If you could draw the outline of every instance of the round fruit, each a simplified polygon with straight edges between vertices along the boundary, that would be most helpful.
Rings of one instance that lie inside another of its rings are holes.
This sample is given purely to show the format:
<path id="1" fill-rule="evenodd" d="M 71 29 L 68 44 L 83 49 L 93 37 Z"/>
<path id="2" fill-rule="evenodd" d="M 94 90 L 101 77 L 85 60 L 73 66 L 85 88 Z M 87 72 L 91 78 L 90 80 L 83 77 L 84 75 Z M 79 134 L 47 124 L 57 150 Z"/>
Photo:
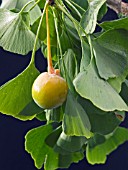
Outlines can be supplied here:
<path id="1" fill-rule="evenodd" d="M 64 101 L 66 100 L 68 89 L 66 81 L 61 77 L 60 76 L 55 74 L 51 74 L 47 72 L 43 72 L 45 73 L 40 74 L 34 82 L 32 88 L 32 96 L 36 104 L 42 108 L 46 109 L 50 109 L 55 108 L 63 104 Z"/>

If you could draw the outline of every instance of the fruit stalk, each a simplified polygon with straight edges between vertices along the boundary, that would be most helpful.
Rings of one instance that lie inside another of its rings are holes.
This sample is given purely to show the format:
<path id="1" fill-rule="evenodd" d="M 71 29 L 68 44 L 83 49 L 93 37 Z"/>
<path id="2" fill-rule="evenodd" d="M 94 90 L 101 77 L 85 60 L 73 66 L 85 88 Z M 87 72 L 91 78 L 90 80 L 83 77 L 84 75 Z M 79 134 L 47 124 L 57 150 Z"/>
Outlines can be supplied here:
<path id="1" fill-rule="evenodd" d="M 53 67 L 52 61 L 51 52 L 50 37 L 50 31 L 48 17 L 48 7 L 47 5 L 46 12 L 46 19 L 47 33 L 47 54 L 48 68 L 48 73 L 53 74 L 55 73 L 55 71 Z"/>

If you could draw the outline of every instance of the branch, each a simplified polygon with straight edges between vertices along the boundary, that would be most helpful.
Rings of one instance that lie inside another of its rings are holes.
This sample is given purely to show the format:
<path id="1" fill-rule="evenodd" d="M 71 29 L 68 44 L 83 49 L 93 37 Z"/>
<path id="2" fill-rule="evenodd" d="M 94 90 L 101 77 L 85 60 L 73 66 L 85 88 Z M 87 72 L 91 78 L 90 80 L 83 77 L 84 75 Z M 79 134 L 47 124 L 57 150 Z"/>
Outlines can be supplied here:
<path id="1" fill-rule="evenodd" d="M 118 14 L 120 14 L 120 13 L 126 16 L 128 16 L 128 3 L 122 2 L 122 0 L 107 0 L 107 5 L 112 9 Z"/>

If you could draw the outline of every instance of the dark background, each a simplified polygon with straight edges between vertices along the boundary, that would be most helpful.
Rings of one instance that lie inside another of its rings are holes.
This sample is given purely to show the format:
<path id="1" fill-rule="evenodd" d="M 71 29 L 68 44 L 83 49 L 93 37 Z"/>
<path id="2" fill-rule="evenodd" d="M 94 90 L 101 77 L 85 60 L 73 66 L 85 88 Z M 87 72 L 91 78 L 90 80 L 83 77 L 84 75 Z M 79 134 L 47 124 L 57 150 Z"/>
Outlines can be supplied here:
<path id="1" fill-rule="evenodd" d="M 42 124 L 37 120 L 27 121 L 23 122 L 19 120 L 15 119 L 10 116 L 5 116 L 7 115 L 0 114 L 0 170 L 37 170 L 35 169 L 33 161 L 30 156 L 24 149 L 24 137 L 28 130 L 29 130 Z M 24 68 L 29 64 L 31 53 L 26 56 L 17 55 L 3 50 L 4 49 L 0 48 L 0 85 L 4 84 L 7 81 L 14 77 L 18 74 L 24 70 Z M 83 170 L 87 169 L 88 170 L 127 170 L 128 168 L 128 142 L 121 146 L 109 156 L 105 165 L 96 165 L 92 166 L 87 163 L 86 159 L 77 164 L 72 164 L 69 170 L 79 170 L 77 169 Z M 36 65 L 38 69 L 42 72 L 46 70 L 46 61 L 40 51 L 39 50 L 36 54 Z M 117 16 L 113 11 L 109 10 L 109 12 L 104 18 L 104 20 L 111 20 L 117 18 Z M 128 121 L 128 115 L 124 123 L 123 121 L 122 127 L 123 126 L 128 127 L 127 123 Z"/>

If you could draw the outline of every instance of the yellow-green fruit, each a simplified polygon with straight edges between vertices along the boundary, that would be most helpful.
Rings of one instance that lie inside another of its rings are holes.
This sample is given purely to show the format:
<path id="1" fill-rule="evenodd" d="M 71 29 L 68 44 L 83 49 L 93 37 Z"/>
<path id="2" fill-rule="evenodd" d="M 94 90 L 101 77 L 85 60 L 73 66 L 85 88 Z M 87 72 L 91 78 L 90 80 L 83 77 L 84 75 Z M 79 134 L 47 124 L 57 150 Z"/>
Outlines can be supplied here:
<path id="1" fill-rule="evenodd" d="M 46 72 L 45 72 L 41 74 L 40 74 L 34 82 L 32 88 L 32 96 L 36 104 L 42 108 L 46 109 L 50 109 L 55 108 L 63 104 L 64 101 L 66 100 L 68 89 L 66 81 L 61 77 L 55 74 L 50 74 Z"/>

